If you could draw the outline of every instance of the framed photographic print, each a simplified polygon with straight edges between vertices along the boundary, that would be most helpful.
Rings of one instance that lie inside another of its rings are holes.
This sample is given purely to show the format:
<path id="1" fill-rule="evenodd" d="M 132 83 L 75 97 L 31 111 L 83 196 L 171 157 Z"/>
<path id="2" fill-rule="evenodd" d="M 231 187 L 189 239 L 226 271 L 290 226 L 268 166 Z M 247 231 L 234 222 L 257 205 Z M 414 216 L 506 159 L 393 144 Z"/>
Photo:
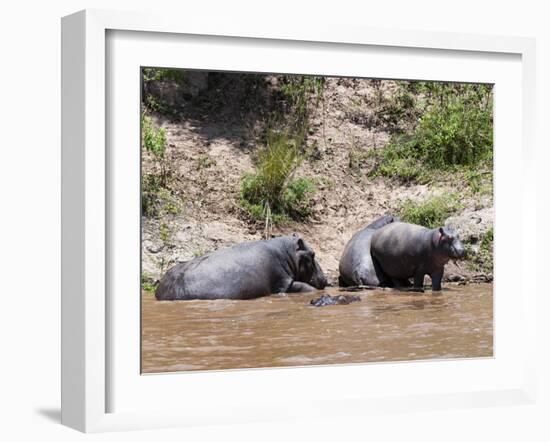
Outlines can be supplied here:
<path id="1" fill-rule="evenodd" d="M 169 17 L 86 10 L 63 19 L 63 238 L 62 422 L 83 431 L 257 421 L 276 418 L 364 414 L 381 409 L 386 411 L 531 402 L 534 394 L 534 278 L 502 279 L 505 274 L 525 274 L 532 244 L 526 240 L 528 221 L 535 219 L 532 128 L 535 46 L 530 39 L 335 28 L 322 32 L 312 27 L 267 29 L 237 22 L 222 28 L 198 21 L 182 25 Z"/>

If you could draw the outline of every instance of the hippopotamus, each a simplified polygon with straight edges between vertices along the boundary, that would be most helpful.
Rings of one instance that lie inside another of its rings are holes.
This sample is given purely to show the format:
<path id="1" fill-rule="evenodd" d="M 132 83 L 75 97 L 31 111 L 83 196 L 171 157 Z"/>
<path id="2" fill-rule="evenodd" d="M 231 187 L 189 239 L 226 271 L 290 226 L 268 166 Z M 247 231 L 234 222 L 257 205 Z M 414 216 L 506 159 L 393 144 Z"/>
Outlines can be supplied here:
<path id="1" fill-rule="evenodd" d="M 241 243 L 176 265 L 169 270 L 161 280 L 155 294 L 157 300 L 225 299 L 250 299 L 277 293 L 311 292 L 323 288 L 327 285 L 327 280 L 319 264 L 316 260 L 314 252 L 299 235 L 294 234 L 270 239 Z"/>
<path id="2" fill-rule="evenodd" d="M 379 266 L 384 275 L 390 278 L 395 287 L 406 287 L 410 286 L 409 278 L 414 278 L 414 289 L 423 290 L 424 275 L 429 274 L 432 280 L 432 291 L 441 291 L 441 283 L 443 276 L 445 264 L 451 259 L 463 259 L 465 255 L 465 249 L 454 230 L 444 227 L 429 229 L 418 225 L 401 222 L 395 222 L 387 225 L 375 231 L 372 236 L 371 243 L 371 253 L 375 266 Z"/>
<path id="3" fill-rule="evenodd" d="M 310 301 L 310 304 L 315 307 L 320 307 L 332 305 L 345 305 L 349 304 L 353 302 L 361 301 L 361 298 L 359 296 L 351 295 L 340 295 L 332 296 L 325 294 L 318 298 Z"/>
<path id="4" fill-rule="evenodd" d="M 372 260 L 370 246 L 372 235 L 378 229 L 388 224 L 399 221 L 399 218 L 391 215 L 386 215 L 379 218 L 361 230 L 355 233 L 346 246 L 340 260 L 339 267 L 339 285 L 343 287 L 366 285 L 373 286 L 379 286 L 384 282 L 383 276 L 375 267 Z"/>

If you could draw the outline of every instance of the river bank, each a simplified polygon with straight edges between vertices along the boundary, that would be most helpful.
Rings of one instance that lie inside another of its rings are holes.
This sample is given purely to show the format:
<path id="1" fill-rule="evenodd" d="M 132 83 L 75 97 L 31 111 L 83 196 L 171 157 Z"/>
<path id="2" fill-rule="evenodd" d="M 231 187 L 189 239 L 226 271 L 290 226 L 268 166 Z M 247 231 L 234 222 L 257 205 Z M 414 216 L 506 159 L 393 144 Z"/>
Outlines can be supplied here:
<path id="1" fill-rule="evenodd" d="M 471 259 L 458 265 L 449 262 L 445 275 L 446 281 L 492 281 L 492 251 L 493 209 L 491 176 L 476 183 L 480 191 L 473 191 L 470 182 L 447 175 L 425 183 L 403 183 L 386 177 L 369 174 L 374 165 L 370 152 L 385 148 L 395 128 L 394 123 L 382 120 L 382 107 L 392 100 L 396 92 L 396 82 L 338 78 L 326 78 L 322 102 L 312 106 L 307 137 L 307 154 L 295 174 L 310 179 L 315 185 L 307 220 L 290 220 L 273 226 L 271 235 L 282 235 L 297 232 L 311 245 L 331 284 L 335 284 L 338 274 L 338 262 L 345 245 L 355 232 L 383 214 L 398 214 L 406 202 L 423 202 L 439 196 L 458 195 L 456 210 L 445 220 L 445 224 L 456 229 L 469 249 Z M 151 286 L 173 264 L 240 242 L 261 239 L 264 235 L 264 224 L 251 218 L 240 202 L 240 186 L 244 175 L 253 171 L 258 137 L 261 126 L 258 109 L 269 107 L 265 87 L 252 93 L 245 105 L 234 97 L 239 95 L 238 85 L 226 84 L 218 90 L 207 90 L 205 85 L 197 80 L 192 91 L 196 98 L 184 97 L 172 103 L 178 110 L 168 114 L 145 107 L 144 111 L 156 127 L 166 129 L 166 158 L 173 172 L 169 185 L 171 210 L 165 210 L 161 216 L 142 216 L 142 264 L 144 281 Z M 143 173 L 147 174 L 155 168 L 154 160 L 148 152 L 143 153 Z M 266 76 L 268 88 L 278 88 L 277 76 Z M 177 96 L 165 90 L 162 96 Z M 491 234 L 489 247 L 483 242 Z"/>

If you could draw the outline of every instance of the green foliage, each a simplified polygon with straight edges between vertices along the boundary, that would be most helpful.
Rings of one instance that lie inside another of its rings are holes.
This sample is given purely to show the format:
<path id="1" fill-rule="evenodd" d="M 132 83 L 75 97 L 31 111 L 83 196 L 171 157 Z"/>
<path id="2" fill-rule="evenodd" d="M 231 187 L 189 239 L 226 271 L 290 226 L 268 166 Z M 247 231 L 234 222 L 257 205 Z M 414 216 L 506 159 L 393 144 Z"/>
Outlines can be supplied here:
<path id="1" fill-rule="evenodd" d="M 151 86 L 155 83 L 169 82 L 174 83 L 180 88 L 185 86 L 187 81 L 187 75 L 185 71 L 180 69 L 160 68 L 142 68 L 142 88 L 143 94 L 142 101 L 147 110 L 157 112 L 161 114 L 176 116 L 178 113 L 178 108 L 169 104 L 162 99 L 151 92 Z"/>
<path id="2" fill-rule="evenodd" d="M 481 101 L 477 99 L 477 91 L 473 87 L 460 94 L 453 94 L 444 88 L 441 96 L 422 117 L 408 148 L 430 168 L 445 168 L 453 165 L 474 166 L 481 162 L 492 162 L 493 143 L 492 138 L 493 127 L 492 122 L 492 113 L 487 109 L 483 107 Z"/>
<path id="3" fill-rule="evenodd" d="M 304 136 L 308 126 L 309 108 L 310 96 L 316 97 L 316 103 L 321 99 L 324 88 L 325 78 L 321 77 L 298 75 L 284 75 L 280 89 L 286 104 L 285 112 L 290 120 L 289 122 L 292 130 L 297 134 Z"/>
<path id="4" fill-rule="evenodd" d="M 286 212 L 290 214 L 293 218 L 301 219 L 305 218 L 311 214 L 311 208 L 309 202 L 309 197 L 315 192 L 316 188 L 313 182 L 307 178 L 299 177 L 288 182 L 283 195 L 283 201 L 286 208 Z"/>
<path id="5" fill-rule="evenodd" d="M 154 279 L 148 274 L 144 272 L 143 272 L 141 276 L 141 287 L 142 291 L 145 291 L 149 293 L 154 293 L 156 289 L 156 285 Z"/>
<path id="6" fill-rule="evenodd" d="M 159 236 L 162 242 L 166 244 L 170 243 L 171 236 L 171 232 L 167 223 L 163 222 L 161 222 L 159 226 Z"/>
<path id="7" fill-rule="evenodd" d="M 166 150 L 166 132 L 164 128 L 155 128 L 150 117 L 144 116 L 142 118 L 142 130 L 143 144 L 146 150 L 147 151 L 154 155 L 156 160 L 161 161 L 164 157 Z"/>
<path id="8" fill-rule="evenodd" d="M 494 238 L 493 228 L 491 227 L 483 236 L 479 242 L 479 246 L 476 251 L 470 244 L 467 244 L 467 263 L 471 270 L 482 273 L 493 273 L 493 236 Z"/>
<path id="9" fill-rule="evenodd" d="M 141 191 L 141 200 L 142 214 L 148 217 L 154 217 L 158 216 L 161 208 L 163 199 L 160 194 L 161 190 L 160 184 L 157 176 L 153 174 L 145 174 L 142 176 Z"/>
<path id="10" fill-rule="evenodd" d="M 371 172 L 371 176 L 376 176 L 380 175 L 393 178 L 403 183 L 420 182 L 424 182 L 428 180 L 428 176 L 420 161 L 412 156 L 408 155 L 397 145 L 390 144 L 387 148 L 376 150 L 371 150 L 371 155 L 378 163 L 375 169 Z"/>
<path id="11" fill-rule="evenodd" d="M 263 180 L 264 195 L 260 195 L 270 203 L 271 207 L 276 209 L 278 200 L 282 194 L 289 179 L 303 160 L 300 150 L 299 141 L 291 138 L 286 134 L 269 130 L 266 148 L 259 152 L 257 165 L 258 175 Z"/>
<path id="12" fill-rule="evenodd" d="M 155 127 L 151 118 L 144 115 L 142 117 L 142 141 L 145 151 L 151 154 L 157 170 L 145 182 L 145 184 L 149 184 L 153 187 L 158 188 L 166 188 L 169 172 L 169 165 L 165 156 L 167 144 L 166 141 L 166 132 L 164 128 L 155 128 Z"/>
<path id="13" fill-rule="evenodd" d="M 162 100 L 159 99 L 152 94 L 148 94 L 144 97 L 143 102 L 148 111 L 150 111 L 165 115 L 176 115 L 176 110 L 168 105 Z"/>
<path id="14" fill-rule="evenodd" d="M 269 217 L 271 222 L 278 223 L 293 219 L 299 220 L 307 218 L 311 214 L 310 197 L 315 191 L 316 187 L 312 181 L 306 178 L 299 178 L 290 180 L 284 187 L 281 193 L 276 196 L 267 194 L 265 181 L 261 175 L 255 173 L 251 174 L 246 174 L 241 181 L 241 203 L 253 219 L 259 220 L 263 220 Z"/>
<path id="15" fill-rule="evenodd" d="M 306 140 L 309 130 L 309 117 L 312 104 L 317 105 L 323 94 L 325 79 L 321 77 L 294 75 L 282 75 L 280 79 L 279 93 L 281 97 L 279 110 L 271 113 L 267 120 L 261 141 L 264 146 L 257 154 L 256 171 L 243 176 L 240 190 L 241 204 L 253 219 L 266 221 L 266 237 L 271 224 L 293 219 L 299 220 L 307 218 L 311 214 L 310 197 L 315 191 L 315 186 L 312 180 L 304 178 L 294 178 L 295 172 L 303 160 Z"/>
<path id="16" fill-rule="evenodd" d="M 158 176 L 154 174 L 145 174 L 142 178 L 141 200 L 142 204 L 142 212 L 144 216 L 155 218 L 161 218 L 170 215 L 177 215 L 183 212 L 183 201 L 169 190 L 161 186 Z"/>
<path id="17" fill-rule="evenodd" d="M 444 225 L 446 219 L 463 207 L 455 194 L 446 194 L 433 197 L 424 201 L 419 202 L 408 200 L 404 202 L 400 210 L 400 216 L 403 221 L 424 226 L 428 228 L 435 228 Z"/>
<path id="18" fill-rule="evenodd" d="M 493 173 L 492 170 L 482 170 L 466 169 L 463 174 L 461 178 L 467 183 L 470 189 L 473 194 L 491 194 L 492 192 Z"/>
<path id="19" fill-rule="evenodd" d="M 375 105 L 375 110 L 374 119 L 372 123 L 377 126 L 381 126 L 391 132 L 401 133 L 409 127 L 414 126 L 419 118 L 425 110 L 422 102 L 418 99 L 419 93 L 416 89 L 417 82 L 399 81 L 397 89 L 392 95 L 384 99 L 378 87 L 377 99 Z"/>
<path id="20" fill-rule="evenodd" d="M 163 68 L 143 68 L 142 73 L 144 82 L 155 81 L 173 81 L 181 85 L 185 84 L 186 79 L 186 75 L 184 70 L 179 69 Z"/>
<path id="21" fill-rule="evenodd" d="M 141 194 L 142 206 L 142 212 L 145 216 L 154 217 L 161 217 L 167 214 L 174 215 L 181 213 L 182 209 L 181 201 L 174 195 L 170 191 L 168 187 L 168 179 L 170 175 L 170 165 L 166 155 L 167 142 L 166 141 L 166 133 L 164 128 L 155 128 L 151 118 L 143 115 L 142 120 L 142 141 L 143 149 L 150 154 L 153 161 L 152 171 L 142 176 L 142 190 Z"/>
<path id="22" fill-rule="evenodd" d="M 274 222 L 283 220 L 288 217 L 296 219 L 304 218 L 309 215 L 309 196 L 314 192 L 315 187 L 312 181 L 305 178 L 292 178 L 303 158 L 296 141 L 284 133 L 269 132 L 267 146 L 259 152 L 255 173 L 246 174 L 241 181 L 241 203 L 254 219 L 264 219 L 268 215 L 272 217 Z"/>
<path id="23" fill-rule="evenodd" d="M 480 248 L 484 250 L 492 250 L 494 237 L 494 230 L 492 226 L 486 233 L 482 239 L 482 240 L 480 244 Z"/>
<path id="24" fill-rule="evenodd" d="M 421 115 L 413 130 L 404 134 L 393 134 L 386 148 L 375 151 L 376 165 L 371 174 L 392 177 L 404 182 L 425 180 L 426 176 L 434 172 L 452 170 L 458 168 L 492 167 L 493 154 L 492 87 L 488 85 L 439 83 L 420 82 L 416 84 L 411 82 L 402 87 L 409 91 L 402 94 L 404 102 L 403 112 Z M 413 95 L 411 89 L 418 95 Z"/>

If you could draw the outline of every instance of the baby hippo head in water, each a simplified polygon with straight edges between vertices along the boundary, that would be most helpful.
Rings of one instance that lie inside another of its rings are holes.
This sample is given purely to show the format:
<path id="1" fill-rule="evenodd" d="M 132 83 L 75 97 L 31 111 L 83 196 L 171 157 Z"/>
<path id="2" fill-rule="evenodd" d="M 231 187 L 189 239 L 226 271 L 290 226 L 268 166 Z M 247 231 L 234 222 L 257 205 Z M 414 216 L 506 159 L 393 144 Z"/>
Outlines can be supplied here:
<path id="1" fill-rule="evenodd" d="M 318 289 L 322 289 L 326 287 L 327 283 L 327 280 L 319 264 L 315 258 L 315 252 L 296 234 L 292 234 L 296 241 L 296 253 L 298 268 L 296 279 L 298 281 L 305 282 Z"/>
<path id="2" fill-rule="evenodd" d="M 434 240 L 436 248 L 441 251 L 443 255 L 452 259 L 464 259 L 466 254 L 465 248 L 459 239 L 457 233 L 452 229 L 445 227 L 440 227 L 434 236 Z"/>

